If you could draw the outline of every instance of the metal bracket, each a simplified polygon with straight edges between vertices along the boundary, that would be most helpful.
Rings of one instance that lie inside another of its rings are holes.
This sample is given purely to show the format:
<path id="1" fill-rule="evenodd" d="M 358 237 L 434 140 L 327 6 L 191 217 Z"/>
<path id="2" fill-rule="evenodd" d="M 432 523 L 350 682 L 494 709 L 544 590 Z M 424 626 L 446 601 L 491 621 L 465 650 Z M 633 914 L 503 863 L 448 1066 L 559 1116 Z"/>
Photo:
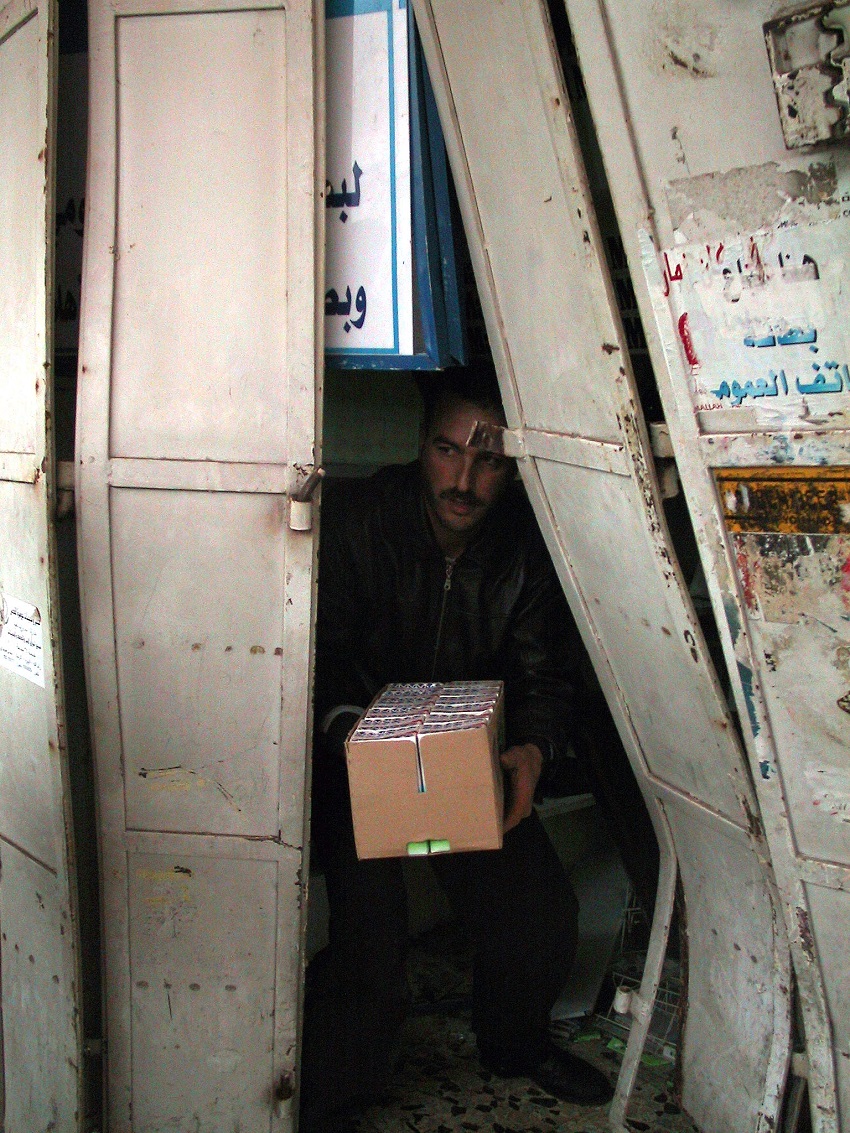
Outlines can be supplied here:
<path id="1" fill-rule="evenodd" d="M 763 28 L 786 148 L 792 149 L 843 138 L 850 134 L 850 4 L 831 2 L 809 3 L 792 13 L 766 23 Z"/>
<path id="2" fill-rule="evenodd" d="M 526 455 L 525 447 L 522 435 L 519 430 L 512 430 L 502 426 L 476 421 L 473 425 L 466 442 L 467 446 L 481 449 L 511 458 L 520 458 Z"/>

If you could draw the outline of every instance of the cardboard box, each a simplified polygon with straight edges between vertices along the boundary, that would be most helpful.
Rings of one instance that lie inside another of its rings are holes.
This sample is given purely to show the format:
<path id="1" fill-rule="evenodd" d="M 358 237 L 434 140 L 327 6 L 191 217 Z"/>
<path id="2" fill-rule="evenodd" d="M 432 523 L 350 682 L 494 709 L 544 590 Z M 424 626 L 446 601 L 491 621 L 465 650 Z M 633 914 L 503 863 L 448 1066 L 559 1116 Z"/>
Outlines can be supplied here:
<path id="1" fill-rule="evenodd" d="M 500 848 L 502 844 L 503 780 L 499 759 L 503 727 L 503 684 L 499 681 L 434 684 L 392 684 L 377 696 L 345 742 L 356 845 L 359 859 Z"/>

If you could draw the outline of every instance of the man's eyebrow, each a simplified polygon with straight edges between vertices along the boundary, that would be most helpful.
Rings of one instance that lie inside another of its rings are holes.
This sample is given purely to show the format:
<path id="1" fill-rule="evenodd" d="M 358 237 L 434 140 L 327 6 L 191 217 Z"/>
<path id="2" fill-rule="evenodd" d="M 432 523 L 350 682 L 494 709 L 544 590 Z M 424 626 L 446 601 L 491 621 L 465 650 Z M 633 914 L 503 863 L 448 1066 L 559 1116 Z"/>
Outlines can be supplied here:
<path id="1" fill-rule="evenodd" d="M 464 452 L 467 446 L 459 444 L 442 434 L 437 434 L 432 438 L 431 443 L 434 444 L 444 444 L 459 452 Z"/>

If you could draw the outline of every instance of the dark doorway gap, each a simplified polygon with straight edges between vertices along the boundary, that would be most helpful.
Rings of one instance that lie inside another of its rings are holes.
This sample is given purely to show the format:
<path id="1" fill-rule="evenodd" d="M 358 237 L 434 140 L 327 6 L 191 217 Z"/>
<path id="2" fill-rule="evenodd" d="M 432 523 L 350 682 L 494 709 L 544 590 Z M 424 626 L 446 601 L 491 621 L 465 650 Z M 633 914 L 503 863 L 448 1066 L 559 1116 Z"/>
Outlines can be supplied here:
<path id="1" fill-rule="evenodd" d="M 80 1003 L 85 1062 L 83 1072 L 83 1133 L 93 1133 L 103 1128 L 102 983 L 102 959 L 100 919 L 98 832 L 94 765 L 85 677 L 75 519 L 73 508 L 57 517 L 54 528 L 60 609 L 65 718 L 73 851 L 72 885 L 76 895 L 75 907 L 80 943 Z M 53 362 L 53 436 L 55 461 L 74 461 L 78 349 L 55 350 Z M 88 52 L 86 0 L 60 0 L 58 7 L 59 55 L 58 98 L 67 98 L 61 79 L 64 58 Z M 57 166 L 68 160 L 67 148 L 71 143 L 62 129 L 57 131 Z M 65 201 L 57 201 L 57 208 L 64 207 Z"/>

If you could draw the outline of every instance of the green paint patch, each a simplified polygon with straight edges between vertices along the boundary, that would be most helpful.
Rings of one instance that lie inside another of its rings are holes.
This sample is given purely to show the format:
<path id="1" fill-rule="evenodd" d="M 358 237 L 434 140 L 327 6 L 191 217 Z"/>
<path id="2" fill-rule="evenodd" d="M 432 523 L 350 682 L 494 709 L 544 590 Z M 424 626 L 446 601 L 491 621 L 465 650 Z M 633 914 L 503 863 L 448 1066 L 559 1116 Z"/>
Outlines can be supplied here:
<path id="1" fill-rule="evenodd" d="M 753 674 L 751 669 L 738 661 L 738 670 L 741 681 L 751 727 L 754 736 L 758 736 L 760 732 L 760 725 L 756 711 L 755 706 L 753 690 Z"/>
<path id="2" fill-rule="evenodd" d="M 730 596 L 724 594 L 723 601 L 724 611 L 732 639 L 733 645 L 736 644 L 741 632 L 741 624 L 736 603 Z"/>

